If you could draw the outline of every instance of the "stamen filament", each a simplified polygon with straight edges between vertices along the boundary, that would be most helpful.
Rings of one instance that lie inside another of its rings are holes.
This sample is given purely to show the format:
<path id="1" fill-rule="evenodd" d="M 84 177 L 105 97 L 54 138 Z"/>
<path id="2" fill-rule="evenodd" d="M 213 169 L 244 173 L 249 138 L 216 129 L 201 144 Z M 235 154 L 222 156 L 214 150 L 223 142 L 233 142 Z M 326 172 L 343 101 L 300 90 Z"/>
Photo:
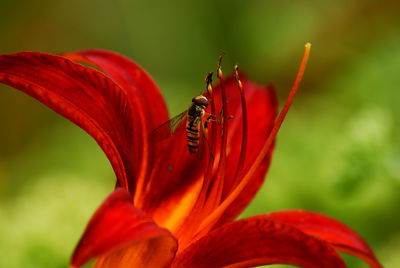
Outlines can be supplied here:
<path id="1" fill-rule="evenodd" d="M 234 191 L 222 202 L 220 206 L 213 211 L 201 224 L 199 230 L 198 237 L 205 233 L 209 231 L 220 218 L 220 217 L 230 204 L 234 203 L 233 202 L 243 190 L 246 186 L 254 174 L 257 168 L 266 156 L 270 150 L 277 133 L 293 101 L 295 95 L 300 85 L 307 63 L 311 47 L 310 43 L 305 44 L 305 50 L 303 56 L 297 75 L 288 97 L 283 108 L 278 117 L 270 134 L 253 164 L 248 171 L 244 176 L 242 180 Z"/>
<path id="2" fill-rule="evenodd" d="M 203 187 L 204 191 L 200 191 L 203 193 L 207 193 L 207 190 L 209 186 L 212 175 L 212 170 L 214 166 L 215 157 L 212 155 L 215 151 L 217 135 L 216 128 L 216 122 L 215 120 L 211 120 L 211 126 L 212 124 L 211 131 L 210 129 L 211 135 L 210 154 L 207 165 L 205 183 L 204 181 Z M 211 116 L 215 115 L 216 111 L 216 109 L 214 100 L 213 96 L 212 79 L 213 72 L 210 72 L 206 78 L 206 89 L 208 93 L 211 109 Z M 204 199 L 201 201 L 204 201 L 205 197 L 204 195 Z"/>
<path id="3" fill-rule="evenodd" d="M 209 198 L 210 201 L 206 203 L 209 207 L 204 209 L 206 212 L 208 208 L 210 212 L 211 211 L 220 204 L 221 199 L 224 185 L 224 179 L 226 167 L 226 156 L 227 142 L 228 134 L 227 136 L 228 125 L 228 121 L 227 117 L 228 113 L 227 100 L 222 69 L 221 66 L 223 55 L 220 55 L 217 66 L 217 76 L 220 81 L 221 94 L 222 104 L 222 135 L 220 147 L 220 154 L 219 161 L 215 177 L 213 181 L 214 185 L 211 186 L 211 190 Z M 212 200 L 214 202 L 209 202 Z"/>
<path id="4" fill-rule="evenodd" d="M 240 80 L 238 69 L 238 65 L 235 65 L 234 70 L 235 68 L 235 77 L 239 91 L 241 99 L 242 115 L 242 138 L 240 155 L 238 164 L 237 165 L 233 182 L 232 187 L 235 187 L 238 179 L 241 174 L 244 164 L 246 157 L 247 146 L 248 128 L 248 123 L 247 106 L 242 83 Z"/>

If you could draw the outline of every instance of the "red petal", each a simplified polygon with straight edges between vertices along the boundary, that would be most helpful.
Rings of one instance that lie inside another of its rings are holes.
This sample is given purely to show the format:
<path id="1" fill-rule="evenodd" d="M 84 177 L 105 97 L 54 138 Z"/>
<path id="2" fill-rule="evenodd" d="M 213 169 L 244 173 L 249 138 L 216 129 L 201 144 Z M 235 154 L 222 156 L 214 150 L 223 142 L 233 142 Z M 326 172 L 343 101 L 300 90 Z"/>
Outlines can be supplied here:
<path id="1" fill-rule="evenodd" d="M 138 189 L 135 195 L 135 205 L 149 213 L 160 207 L 160 203 L 164 203 L 168 200 L 176 205 L 180 198 L 173 198 L 179 196 L 188 187 L 192 184 L 191 180 L 182 179 L 182 174 L 186 174 L 185 178 L 188 178 L 188 173 L 197 169 L 198 163 L 197 158 L 188 156 L 185 133 L 180 133 L 183 135 L 175 135 L 162 144 L 148 143 L 145 136 L 142 143 L 142 152 L 136 156 L 139 163 L 141 159 L 142 166 L 138 171 L 140 172 L 137 183 Z M 167 109 L 162 97 L 158 88 L 149 75 L 140 67 L 132 61 L 122 56 L 109 51 L 99 50 L 86 50 L 73 53 L 62 55 L 73 60 L 93 65 L 104 71 L 109 75 L 130 94 L 132 101 L 136 101 L 133 107 L 143 106 L 137 114 L 141 117 L 143 131 L 139 134 L 146 135 L 155 128 L 169 119 Z M 171 178 L 175 178 L 175 181 L 164 179 L 166 174 Z M 161 206 L 162 214 L 166 211 L 165 206 Z M 154 161 L 155 158 L 160 159 L 164 161 Z M 159 218 L 157 222 L 163 222 Z M 158 157 L 151 157 L 156 154 Z M 182 159 L 187 159 L 187 161 L 182 161 Z M 145 112 L 145 114 L 139 112 L 141 111 Z"/>
<path id="2" fill-rule="evenodd" d="M 312 235 L 329 243 L 339 250 L 359 257 L 368 263 L 370 266 L 375 268 L 382 267 L 373 252 L 365 241 L 355 232 L 347 226 L 336 220 L 327 216 L 312 212 L 300 210 L 295 210 L 291 211 L 284 211 L 272 213 L 265 216 L 266 218 L 277 222 L 291 225 L 307 234 Z"/>
<path id="3" fill-rule="evenodd" d="M 97 71 L 74 63 L 62 57 L 39 53 L 29 52 L 0 56 L 0 82 L 16 88 L 28 94 L 63 116 L 67 118 L 85 130 L 96 140 L 110 160 L 121 186 L 127 187 L 127 180 L 134 175 L 131 158 L 140 144 L 133 144 L 134 138 L 133 131 L 135 124 L 132 108 L 124 91 L 108 77 Z"/>
<path id="4" fill-rule="evenodd" d="M 130 183 L 131 189 L 136 188 L 135 203 L 140 199 L 148 179 L 148 173 L 153 164 L 151 155 L 154 151 L 148 141 L 148 135 L 155 127 L 168 120 L 168 112 L 164 101 L 159 89 L 152 79 L 141 67 L 131 60 L 121 55 L 109 51 L 92 49 L 62 55 L 74 61 L 81 62 L 95 66 L 109 75 L 118 84 L 126 91 L 132 104 L 137 121 L 136 122 L 135 144 L 139 144 L 138 151 L 132 155 L 132 165 L 134 165 L 135 177 Z"/>
<path id="5" fill-rule="evenodd" d="M 192 244 L 174 259 L 173 267 L 206 267 L 210 268 L 225 267 L 250 267 L 259 265 L 276 264 L 287 264 L 313 268 L 336 268 L 345 267 L 344 263 L 332 247 L 327 243 L 306 234 L 288 225 L 278 223 L 268 220 L 263 216 L 258 216 L 246 219 L 227 224 L 213 231 Z"/>
<path id="6" fill-rule="evenodd" d="M 187 215 L 197 197 L 199 188 L 204 174 L 204 163 L 206 159 L 201 160 L 195 155 L 189 154 L 186 141 L 186 129 L 182 127 L 182 131 L 180 131 L 166 141 L 166 146 L 157 150 L 157 157 L 158 161 L 154 164 L 152 172 L 147 185 L 147 191 L 140 203 L 139 207 L 150 214 L 151 214 L 157 223 L 171 230 L 176 228 Z"/>
<path id="7" fill-rule="evenodd" d="M 148 73 L 141 67 L 133 61 L 119 54 L 110 51 L 95 49 L 91 49 L 61 55 L 72 60 L 82 62 L 96 66 L 108 74 L 113 80 L 127 91 L 127 93 L 131 95 L 131 100 L 135 103 L 147 105 L 145 108 L 148 114 L 146 120 L 146 122 L 151 129 L 163 123 L 169 119 L 166 105 L 159 89 Z"/>
<path id="8" fill-rule="evenodd" d="M 168 265 L 174 257 L 177 245 L 175 240 L 168 231 L 157 226 L 148 215 L 134 207 L 132 202 L 132 198 L 128 192 L 121 188 L 116 190 L 106 199 L 93 216 L 88 224 L 84 233 L 73 255 L 71 264 L 77 267 L 82 265 L 92 258 L 102 255 L 101 262 L 103 266 L 113 265 L 109 267 L 123 267 L 116 265 L 132 264 L 132 267 L 153 267 L 154 263 Z M 157 260 L 151 260 L 153 256 L 157 256 Z M 148 266 L 142 266 L 138 264 L 148 264 Z M 125 259 L 125 263 L 120 262 Z"/>

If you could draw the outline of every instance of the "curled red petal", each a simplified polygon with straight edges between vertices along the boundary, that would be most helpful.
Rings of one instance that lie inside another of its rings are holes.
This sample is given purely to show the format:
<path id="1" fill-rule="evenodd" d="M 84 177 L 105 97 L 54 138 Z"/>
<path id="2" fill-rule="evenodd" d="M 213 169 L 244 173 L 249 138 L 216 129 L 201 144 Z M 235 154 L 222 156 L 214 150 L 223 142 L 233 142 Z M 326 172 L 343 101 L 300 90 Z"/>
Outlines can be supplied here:
<path id="1" fill-rule="evenodd" d="M 148 142 L 146 138 L 149 132 L 169 119 L 166 107 L 159 90 L 151 78 L 142 68 L 132 61 L 122 56 L 112 52 L 101 50 L 86 50 L 62 55 L 74 61 L 93 65 L 105 72 L 118 84 L 125 89 L 129 96 L 140 122 L 136 123 L 135 127 L 142 129 L 135 134 L 144 136 L 139 143 L 142 150 L 140 154 L 135 154 L 137 161 L 132 163 L 141 167 L 137 169 L 137 175 L 133 184 L 138 188 L 135 194 L 135 205 L 156 217 L 157 222 L 165 221 L 164 213 L 171 218 L 171 213 L 178 212 L 170 204 L 176 204 L 185 198 L 188 188 L 192 188 L 198 180 L 201 167 L 197 158 L 189 154 L 187 148 L 185 132 L 177 133 L 166 141 L 156 143 Z M 166 180 L 166 176 L 171 179 Z M 169 211 L 170 206 L 173 210 Z"/>
<path id="2" fill-rule="evenodd" d="M 81 62 L 92 65 L 100 69 L 106 73 L 118 84 L 125 89 L 134 110 L 136 132 L 134 137 L 136 146 L 136 152 L 132 154 L 132 164 L 135 171 L 135 177 L 129 183 L 131 184 L 130 188 L 136 188 L 135 198 L 136 202 L 141 199 L 148 179 L 148 174 L 154 164 L 152 155 L 155 150 L 151 148 L 152 144 L 148 140 L 149 133 L 157 126 L 168 120 L 168 113 L 167 108 L 160 91 L 155 83 L 145 70 L 133 61 L 119 54 L 104 50 L 93 49 L 64 54 L 62 56 L 77 62 Z"/>
<path id="3" fill-rule="evenodd" d="M 135 103 L 139 102 L 144 102 L 146 111 L 148 115 L 146 122 L 151 128 L 155 127 L 168 120 L 168 111 L 166 105 L 159 89 L 153 80 L 147 72 L 135 62 L 117 53 L 105 50 L 95 49 L 85 50 L 61 55 L 77 62 L 82 62 L 93 65 L 104 71 L 106 73 L 118 84 L 126 90 L 128 94 L 132 96 L 130 100 Z"/>
<path id="4" fill-rule="evenodd" d="M 122 56 L 112 52 L 97 49 L 95 50 L 88 50 L 65 54 L 63 56 L 78 62 L 82 62 L 93 65 L 105 72 L 116 82 L 127 91 L 140 122 L 136 124 L 136 128 L 140 128 L 143 131 L 138 132 L 137 136 L 143 135 L 139 142 L 141 153 L 135 155 L 136 159 L 133 164 L 139 166 L 136 173 L 137 175 L 133 183 L 137 189 L 134 197 L 136 206 L 150 213 L 161 207 L 164 214 L 168 205 L 161 205 L 161 203 L 175 203 L 182 199 L 186 189 L 194 184 L 188 177 L 193 178 L 193 181 L 197 181 L 198 176 L 192 176 L 193 172 L 197 174 L 199 165 L 196 157 L 190 157 L 187 149 L 185 133 L 176 134 L 165 142 L 154 143 L 147 140 L 149 132 L 169 120 L 166 106 L 159 89 L 149 75 L 139 66 L 134 62 Z M 159 215 L 161 213 L 154 212 L 158 222 L 163 222 L 163 217 Z M 174 179 L 174 181 L 164 179 L 166 175 Z M 155 160 L 157 159 L 164 159 L 161 161 Z"/>
<path id="5" fill-rule="evenodd" d="M 153 256 L 158 256 L 157 263 L 169 264 L 173 258 L 177 247 L 177 243 L 168 230 L 158 227 L 148 215 L 133 206 L 132 198 L 126 190 L 119 188 L 109 195 L 109 196 L 97 210 L 89 222 L 79 243 L 76 248 L 71 261 L 72 266 L 77 267 L 81 266 L 91 259 L 102 255 L 101 262 L 103 267 L 122 267 L 111 265 L 116 265 L 116 255 L 121 260 L 126 259 L 128 264 L 132 264 L 131 267 L 141 267 L 133 265 L 134 264 L 143 264 L 145 260 Z M 150 259 L 147 264 L 153 263 Z M 141 255 L 136 253 L 141 251 Z M 146 250 L 151 245 L 152 247 Z M 147 267 L 154 267 L 150 265 Z"/>
<path id="6" fill-rule="evenodd" d="M 225 267 L 250 267 L 259 265 L 276 264 L 288 264 L 311 268 L 336 268 L 345 267 L 344 262 L 329 244 L 321 240 L 308 235 L 289 225 L 274 222 L 269 220 L 264 216 L 257 216 L 227 224 L 209 233 L 205 236 L 193 243 L 175 258 L 172 267 L 206 267 L 210 268 Z"/>
<path id="7" fill-rule="evenodd" d="M 0 56 L 0 82 L 21 90 L 81 127 L 94 138 L 104 151 L 111 163 L 121 186 L 127 187 L 127 181 L 134 175 L 131 158 L 138 146 L 134 144 L 134 126 L 135 122 L 131 105 L 128 101 L 126 92 L 105 75 L 93 69 L 76 64 L 69 60 L 58 56 L 32 52 L 26 52 L 17 54 Z"/>
<path id="8" fill-rule="evenodd" d="M 312 235 L 331 244 L 334 247 L 339 250 L 356 256 L 362 259 L 370 265 L 370 267 L 377 268 L 382 267 L 372 250 L 360 235 L 344 224 L 334 219 L 324 215 L 312 212 L 301 210 L 292 210 L 290 211 L 281 211 L 268 214 L 265 217 L 274 221 L 277 222 L 291 225 L 307 234 Z"/>

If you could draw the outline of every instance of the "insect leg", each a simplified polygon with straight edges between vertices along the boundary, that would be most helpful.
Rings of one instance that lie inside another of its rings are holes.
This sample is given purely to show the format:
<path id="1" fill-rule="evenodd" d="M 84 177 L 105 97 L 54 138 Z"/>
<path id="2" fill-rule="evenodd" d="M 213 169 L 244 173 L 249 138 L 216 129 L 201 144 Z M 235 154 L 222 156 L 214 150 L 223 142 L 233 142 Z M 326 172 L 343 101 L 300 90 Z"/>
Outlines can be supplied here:
<path id="1" fill-rule="evenodd" d="M 206 131 L 208 127 L 210 121 L 218 121 L 216 117 L 214 115 L 210 114 L 206 119 L 204 123 L 204 127 Z"/>

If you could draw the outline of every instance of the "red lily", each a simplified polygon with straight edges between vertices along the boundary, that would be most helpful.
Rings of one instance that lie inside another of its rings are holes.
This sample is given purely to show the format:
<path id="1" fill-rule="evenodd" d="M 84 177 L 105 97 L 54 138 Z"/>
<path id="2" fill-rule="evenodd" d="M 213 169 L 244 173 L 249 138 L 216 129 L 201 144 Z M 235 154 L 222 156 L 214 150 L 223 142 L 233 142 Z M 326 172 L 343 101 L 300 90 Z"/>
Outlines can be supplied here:
<path id="1" fill-rule="evenodd" d="M 210 106 L 207 112 L 214 115 L 223 115 L 217 120 L 212 120 L 208 129 L 208 151 L 203 159 L 188 153 L 184 128 L 179 129 L 171 138 L 158 142 L 151 142 L 149 138 L 151 131 L 168 119 L 167 109 L 159 90 L 148 74 L 134 62 L 118 54 L 100 50 L 87 50 L 59 56 L 29 52 L 0 56 L 0 81 L 28 94 L 81 127 L 95 139 L 108 157 L 117 177 L 116 190 L 110 194 L 92 217 L 72 257 L 71 266 L 78 267 L 97 256 L 96 267 L 247 267 L 257 265 L 281 263 L 309 267 L 346 267 L 335 249 L 363 258 L 371 267 L 381 267 L 373 252 L 360 236 L 343 224 L 324 215 L 305 211 L 284 211 L 233 221 L 250 202 L 262 183 L 270 162 L 275 137 L 297 90 L 303 74 L 310 48 L 307 44 L 300 69 L 286 104 L 277 119 L 277 101 L 272 87 L 260 87 L 243 78 L 240 83 L 238 74 L 224 80 L 221 69 L 217 72 L 221 82 L 213 88 L 208 84 Z M 103 72 L 81 65 L 76 62 L 92 65 Z M 228 115 L 234 115 L 234 120 L 227 120 Z"/>

